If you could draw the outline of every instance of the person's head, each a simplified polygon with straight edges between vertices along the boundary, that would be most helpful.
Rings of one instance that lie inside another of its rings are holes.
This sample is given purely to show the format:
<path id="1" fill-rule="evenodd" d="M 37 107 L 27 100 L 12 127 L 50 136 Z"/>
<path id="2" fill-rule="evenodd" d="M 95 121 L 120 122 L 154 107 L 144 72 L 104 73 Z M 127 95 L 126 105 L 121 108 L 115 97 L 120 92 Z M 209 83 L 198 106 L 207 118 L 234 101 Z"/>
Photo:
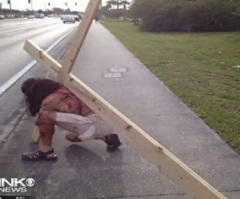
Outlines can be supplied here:
<path id="1" fill-rule="evenodd" d="M 48 95 L 52 93 L 64 85 L 49 79 L 31 78 L 30 78 L 23 82 L 23 83 L 21 87 L 21 90 L 24 95 L 26 104 L 28 112 L 33 116 L 35 116 L 39 111 L 41 107 L 42 102 Z"/>

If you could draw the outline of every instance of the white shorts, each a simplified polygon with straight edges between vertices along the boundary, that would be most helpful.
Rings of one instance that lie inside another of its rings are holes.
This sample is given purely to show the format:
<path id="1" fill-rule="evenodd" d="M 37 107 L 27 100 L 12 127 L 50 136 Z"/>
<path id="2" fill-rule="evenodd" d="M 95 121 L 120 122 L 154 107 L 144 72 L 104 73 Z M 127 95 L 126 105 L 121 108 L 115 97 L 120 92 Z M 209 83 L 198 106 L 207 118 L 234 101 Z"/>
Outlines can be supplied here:
<path id="1" fill-rule="evenodd" d="M 112 134 L 114 130 L 103 120 L 98 116 L 95 114 L 90 115 L 86 117 L 79 115 L 68 113 L 62 113 L 56 112 L 55 118 L 54 118 L 57 123 L 57 126 L 74 133 L 78 133 L 81 140 L 84 141 L 103 138 L 107 135 Z"/>

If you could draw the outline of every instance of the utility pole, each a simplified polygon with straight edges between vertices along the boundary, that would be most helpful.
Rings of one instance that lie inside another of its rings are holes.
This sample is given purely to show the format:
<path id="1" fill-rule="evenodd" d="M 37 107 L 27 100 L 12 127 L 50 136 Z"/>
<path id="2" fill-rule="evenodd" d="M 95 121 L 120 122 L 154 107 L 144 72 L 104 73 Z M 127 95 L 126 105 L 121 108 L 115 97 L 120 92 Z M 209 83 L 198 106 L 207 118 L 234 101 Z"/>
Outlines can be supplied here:
<path id="1" fill-rule="evenodd" d="M 50 1 L 49 3 L 48 1 L 47 6 L 45 3 L 45 10 L 49 10 L 51 5 Z"/>
<path id="2" fill-rule="evenodd" d="M 66 3 L 65 2 L 66 10 L 68 9 L 68 4 Z"/>
<path id="3" fill-rule="evenodd" d="M 33 9 L 32 0 L 28 0 L 28 2 L 31 6 L 31 10 L 33 13 Z"/>
<path id="4" fill-rule="evenodd" d="M 0 3 L 0 15 L 2 15 L 2 3 Z"/>
<path id="5" fill-rule="evenodd" d="M 65 4 L 66 8 L 64 12 L 67 14 L 71 14 L 67 12 L 69 12 L 69 7 L 67 1 Z"/>
<path id="6" fill-rule="evenodd" d="M 31 9 L 33 13 L 33 7 L 32 0 L 30 0 L 31 2 Z"/>
<path id="7" fill-rule="evenodd" d="M 12 11 L 11 0 L 6 1 L 8 2 L 10 9 L 10 14 L 12 18 Z"/>

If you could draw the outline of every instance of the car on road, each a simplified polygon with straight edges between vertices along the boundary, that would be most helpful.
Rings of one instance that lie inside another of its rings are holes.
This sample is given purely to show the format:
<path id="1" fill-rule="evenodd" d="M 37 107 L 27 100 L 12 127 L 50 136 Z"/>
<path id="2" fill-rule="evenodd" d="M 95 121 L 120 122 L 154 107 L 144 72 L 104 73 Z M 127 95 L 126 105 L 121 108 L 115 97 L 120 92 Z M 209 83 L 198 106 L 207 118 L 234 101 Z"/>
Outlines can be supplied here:
<path id="1" fill-rule="evenodd" d="M 34 19 L 35 18 L 34 15 L 30 15 L 29 14 L 28 19 Z"/>
<path id="2" fill-rule="evenodd" d="M 77 16 L 74 16 L 75 20 L 75 21 L 79 22 L 80 20 L 81 19 Z"/>
<path id="3" fill-rule="evenodd" d="M 2 15 L 0 15 L 0 20 L 6 18 Z"/>
<path id="4" fill-rule="evenodd" d="M 63 17 L 63 23 L 69 23 L 67 22 L 71 23 L 75 23 L 75 17 L 70 15 L 67 15 Z"/>
<path id="5" fill-rule="evenodd" d="M 39 19 L 45 18 L 45 15 L 41 13 L 37 13 L 35 16 L 35 18 L 41 18 Z"/>

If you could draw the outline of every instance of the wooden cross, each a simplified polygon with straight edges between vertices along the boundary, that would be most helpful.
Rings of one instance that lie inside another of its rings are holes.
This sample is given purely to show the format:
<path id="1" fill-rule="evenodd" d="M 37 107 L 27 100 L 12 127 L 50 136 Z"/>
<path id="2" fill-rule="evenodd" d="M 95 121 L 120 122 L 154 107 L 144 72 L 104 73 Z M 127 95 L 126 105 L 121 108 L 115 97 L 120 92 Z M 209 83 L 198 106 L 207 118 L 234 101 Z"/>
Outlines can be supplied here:
<path id="1" fill-rule="evenodd" d="M 121 135 L 131 143 L 135 145 L 135 147 L 158 167 L 160 166 L 166 173 L 188 193 L 198 199 L 228 199 L 207 182 L 198 175 L 180 160 L 135 124 L 131 121 L 95 92 L 75 76 L 71 72 L 72 67 L 82 45 L 86 36 L 95 14 L 99 6 L 101 0 L 90 0 L 82 21 L 79 26 L 74 39 L 72 42 L 62 65 L 55 60 L 43 50 L 30 41 L 25 41 L 24 49 L 43 66 L 55 75 L 57 74 L 58 79 L 76 95 L 81 100 L 110 125 L 115 129 L 118 130 Z"/>

